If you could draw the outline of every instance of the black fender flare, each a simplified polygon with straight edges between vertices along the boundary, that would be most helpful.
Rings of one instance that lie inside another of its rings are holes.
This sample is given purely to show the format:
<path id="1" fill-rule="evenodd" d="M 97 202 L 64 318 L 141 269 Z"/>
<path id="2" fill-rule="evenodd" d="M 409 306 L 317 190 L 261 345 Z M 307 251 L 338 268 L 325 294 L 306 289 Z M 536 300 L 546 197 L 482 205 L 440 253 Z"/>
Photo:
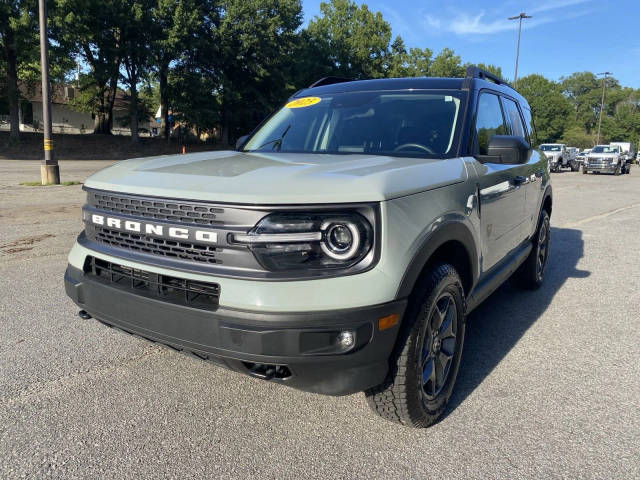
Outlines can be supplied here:
<path id="1" fill-rule="evenodd" d="M 396 294 L 396 298 L 400 299 L 408 297 L 411 293 L 423 270 L 429 260 L 439 247 L 450 241 L 456 241 L 463 245 L 469 258 L 471 278 L 471 284 L 469 290 L 471 290 L 477 281 L 479 274 L 479 261 L 480 253 L 477 247 L 478 244 L 470 227 L 461 221 L 457 220 L 450 220 L 442 223 L 434 230 L 428 233 L 421 243 L 423 243 L 407 267 L 399 286 Z"/>

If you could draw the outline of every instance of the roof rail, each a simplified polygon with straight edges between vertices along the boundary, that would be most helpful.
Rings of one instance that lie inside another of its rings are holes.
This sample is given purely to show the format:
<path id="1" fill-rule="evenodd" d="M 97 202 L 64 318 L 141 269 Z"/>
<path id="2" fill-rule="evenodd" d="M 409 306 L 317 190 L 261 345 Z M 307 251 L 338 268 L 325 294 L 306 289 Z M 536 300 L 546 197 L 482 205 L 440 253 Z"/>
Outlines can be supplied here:
<path id="1" fill-rule="evenodd" d="M 507 86 L 513 88 L 510 84 L 498 76 L 492 73 L 482 69 L 476 66 L 471 65 L 466 68 L 466 78 L 477 78 L 492 81 L 497 84 Z"/>
<path id="2" fill-rule="evenodd" d="M 308 88 L 312 88 L 322 86 L 353 81 L 353 79 L 342 77 L 332 76 L 328 76 L 322 78 L 311 84 Z"/>

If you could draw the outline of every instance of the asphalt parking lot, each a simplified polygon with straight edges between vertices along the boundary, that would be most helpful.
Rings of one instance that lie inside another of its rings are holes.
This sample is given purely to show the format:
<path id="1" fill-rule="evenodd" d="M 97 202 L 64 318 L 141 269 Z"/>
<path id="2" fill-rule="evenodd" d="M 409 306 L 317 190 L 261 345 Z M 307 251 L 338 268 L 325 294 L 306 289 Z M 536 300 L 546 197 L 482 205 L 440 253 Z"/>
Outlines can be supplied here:
<path id="1" fill-rule="evenodd" d="M 554 186 L 551 256 L 545 285 L 538 292 L 524 292 L 506 284 L 470 316 L 461 372 L 450 407 L 442 421 L 428 430 L 412 430 L 383 421 L 368 410 L 363 394 L 334 398 L 308 394 L 235 374 L 78 318 L 76 308 L 65 295 L 62 280 L 67 254 L 81 228 L 80 209 L 84 196 L 81 187 L 24 187 L 17 184 L 39 178 L 39 162 L 0 161 L 0 478 L 278 478 L 640 478 L 640 168 L 620 177 L 566 172 L 552 175 Z M 109 163 L 94 161 L 61 162 L 62 180 L 79 180 Z"/>

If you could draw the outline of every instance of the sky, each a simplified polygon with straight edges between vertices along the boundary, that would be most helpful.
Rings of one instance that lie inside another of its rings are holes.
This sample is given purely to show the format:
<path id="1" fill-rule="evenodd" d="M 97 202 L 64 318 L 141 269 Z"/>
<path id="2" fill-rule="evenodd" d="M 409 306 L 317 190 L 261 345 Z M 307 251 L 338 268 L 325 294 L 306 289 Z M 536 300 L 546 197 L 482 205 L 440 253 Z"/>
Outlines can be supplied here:
<path id="1" fill-rule="evenodd" d="M 553 80 L 581 71 L 603 72 L 609 71 L 625 86 L 640 88 L 640 0 L 509 0 L 502 2 L 482 0 L 459 0 L 445 1 L 423 0 L 364 1 L 356 0 L 357 4 L 366 3 L 371 11 L 380 11 L 392 28 L 392 36 L 400 35 L 408 47 L 430 48 L 436 54 L 445 47 L 451 48 L 462 58 L 462 62 L 494 64 L 501 67 L 504 78 L 513 79 L 516 53 L 518 21 L 510 21 L 506 18 L 525 12 L 533 17 L 523 21 L 518 76 L 537 73 Z M 305 24 L 320 12 L 320 0 L 303 0 Z"/>

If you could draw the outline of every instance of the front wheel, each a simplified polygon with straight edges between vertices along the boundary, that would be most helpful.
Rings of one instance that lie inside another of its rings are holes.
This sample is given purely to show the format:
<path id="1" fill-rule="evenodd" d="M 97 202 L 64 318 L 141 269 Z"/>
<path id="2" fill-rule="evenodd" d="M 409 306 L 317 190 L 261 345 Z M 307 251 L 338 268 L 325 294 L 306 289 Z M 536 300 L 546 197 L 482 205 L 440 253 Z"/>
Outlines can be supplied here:
<path id="1" fill-rule="evenodd" d="M 454 267 L 448 264 L 439 264 L 428 270 L 412 295 L 409 308 L 405 316 L 394 353 L 390 361 L 390 371 L 384 383 L 365 392 L 370 407 L 379 415 L 388 420 L 412 427 L 423 428 L 434 424 L 444 411 L 452 393 L 460 364 L 465 332 L 465 310 L 464 293 L 460 278 Z"/>
<path id="2" fill-rule="evenodd" d="M 584 167 L 583 166 L 582 172 L 583 174 L 587 174 L 588 172 L 588 170 Z"/>

